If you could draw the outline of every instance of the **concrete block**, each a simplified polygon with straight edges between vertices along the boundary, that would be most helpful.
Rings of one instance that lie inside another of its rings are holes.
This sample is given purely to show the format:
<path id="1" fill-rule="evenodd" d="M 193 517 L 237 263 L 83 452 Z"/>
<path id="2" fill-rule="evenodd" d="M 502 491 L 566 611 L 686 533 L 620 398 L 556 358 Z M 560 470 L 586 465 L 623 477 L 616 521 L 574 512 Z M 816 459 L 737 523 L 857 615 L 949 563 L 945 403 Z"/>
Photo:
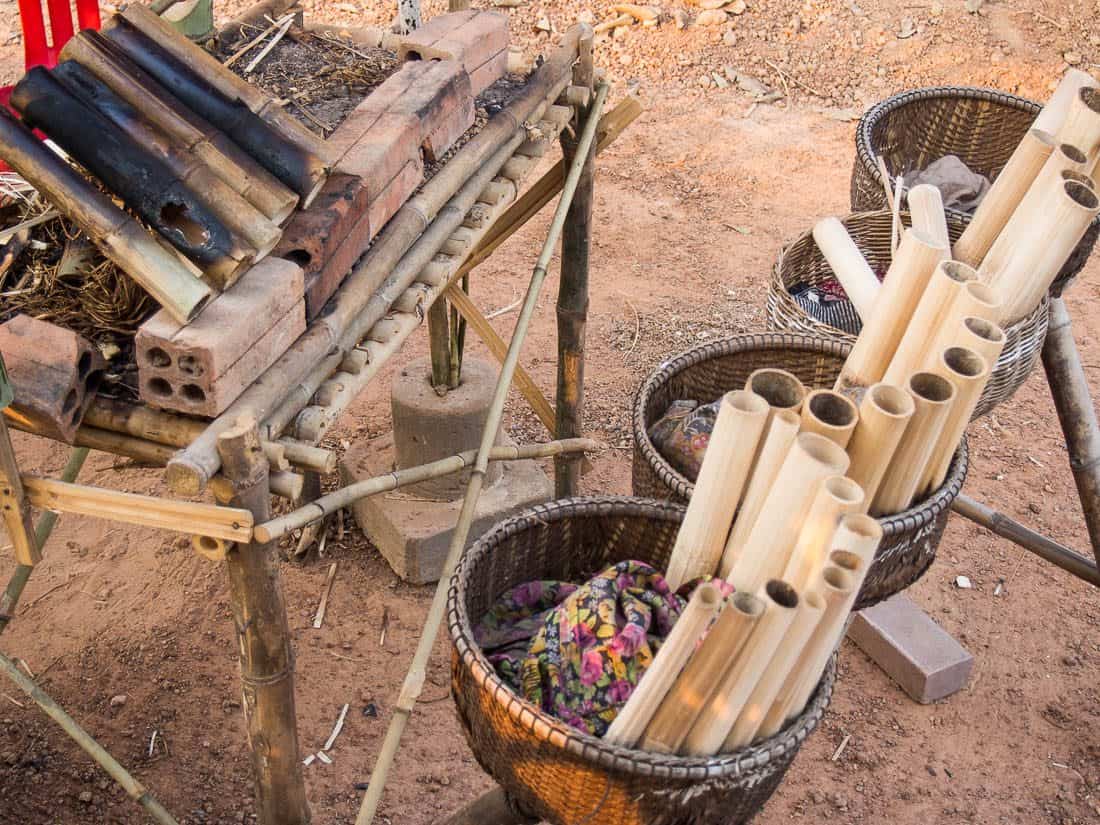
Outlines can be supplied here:
<path id="1" fill-rule="evenodd" d="M 97 390 L 106 364 L 98 349 L 86 339 L 72 331 L 20 313 L 0 326 L 0 348 L 14 393 L 14 400 L 8 412 L 34 426 L 36 431 L 71 444 L 76 431 Z"/>
<path id="2" fill-rule="evenodd" d="M 847 635 L 915 701 L 925 704 L 944 698 L 964 687 L 973 668 L 973 656 L 931 618 L 901 594 L 855 614 Z"/>
<path id="3" fill-rule="evenodd" d="M 436 16 L 418 29 L 401 39 L 398 48 L 398 58 L 405 61 L 451 60 L 458 61 L 470 76 L 500 53 L 508 53 L 508 22 L 506 16 L 492 12 L 472 10 Z M 474 84 L 474 95 L 480 93 L 485 87 Z"/>
<path id="4" fill-rule="evenodd" d="M 470 81 L 474 94 L 478 95 L 506 74 L 508 70 L 508 50 L 504 49 L 488 59 L 485 63 L 470 72 Z"/>

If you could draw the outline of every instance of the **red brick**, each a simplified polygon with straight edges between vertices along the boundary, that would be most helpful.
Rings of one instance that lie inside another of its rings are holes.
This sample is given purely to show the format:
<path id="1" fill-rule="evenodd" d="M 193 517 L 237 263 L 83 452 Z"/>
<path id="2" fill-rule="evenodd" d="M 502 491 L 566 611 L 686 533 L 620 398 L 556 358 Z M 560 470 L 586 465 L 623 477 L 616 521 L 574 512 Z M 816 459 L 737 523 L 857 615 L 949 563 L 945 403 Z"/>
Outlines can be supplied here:
<path id="1" fill-rule="evenodd" d="M 403 60 L 457 60 L 470 75 L 500 52 L 506 52 L 508 47 L 508 26 L 507 17 L 492 12 L 475 11 L 440 15 L 433 18 L 420 28 L 403 38 L 398 47 L 398 57 Z M 475 95 L 482 90 L 475 87 Z"/>
<path id="2" fill-rule="evenodd" d="M 499 52 L 476 69 L 470 72 L 471 87 L 474 95 L 478 95 L 506 74 L 508 66 L 508 51 L 506 49 Z"/>
<path id="3" fill-rule="evenodd" d="M 344 154 L 336 167 L 337 172 L 362 178 L 366 184 L 368 200 L 378 196 L 382 187 L 410 161 L 419 158 L 419 151 L 423 136 L 423 126 L 413 113 L 395 108 L 378 115 Z"/>
<path id="4" fill-rule="evenodd" d="M 418 187 L 422 179 L 422 168 L 417 164 L 408 164 L 390 183 L 379 198 L 372 201 L 369 208 L 370 223 L 374 234 L 378 233 Z"/>
<path id="5" fill-rule="evenodd" d="M 14 393 L 14 400 L 7 413 L 13 417 L 34 426 L 35 430 L 51 437 L 70 443 L 100 383 L 105 363 L 97 348 L 75 332 L 26 315 L 17 315 L 0 326 L 0 347 Z"/>

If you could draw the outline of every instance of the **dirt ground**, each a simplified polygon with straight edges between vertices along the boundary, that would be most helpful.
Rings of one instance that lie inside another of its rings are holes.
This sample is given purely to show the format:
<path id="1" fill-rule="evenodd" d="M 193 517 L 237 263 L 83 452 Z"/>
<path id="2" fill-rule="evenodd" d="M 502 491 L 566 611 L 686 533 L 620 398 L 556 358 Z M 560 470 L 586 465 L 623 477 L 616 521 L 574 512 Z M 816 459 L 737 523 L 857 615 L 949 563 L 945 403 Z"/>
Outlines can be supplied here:
<path id="1" fill-rule="evenodd" d="M 632 27 L 601 42 L 599 58 L 616 84 L 614 98 L 635 87 L 650 109 L 599 161 L 587 393 L 589 433 L 609 445 L 582 484 L 589 493 L 629 493 L 629 399 L 641 380 L 664 358 L 710 337 L 763 328 L 766 276 L 782 245 L 824 215 L 846 213 L 854 127 L 851 121 L 868 104 L 898 90 L 925 84 L 982 84 L 1041 98 L 1069 62 L 1093 70 L 1100 55 L 1096 3 L 1060 0 L 987 3 L 972 14 L 960 0 L 812 0 L 800 6 L 775 0 L 749 0 L 746 10 L 717 25 L 677 28 L 671 4 L 657 28 Z M 797 819 L 860 823 L 1100 823 L 1100 645 L 1087 634 L 1100 629 L 1096 591 L 955 516 L 931 571 L 908 594 L 976 656 L 975 672 L 966 690 L 932 706 L 915 705 L 857 649 L 846 643 L 833 706 L 758 821 L 770 825 Z M 63 517 L 4 642 L 4 652 L 23 658 L 45 687 L 185 823 L 254 821 L 225 572 L 164 533 Z M 299 725 L 303 749 L 320 748 L 344 702 L 352 706 L 329 765 L 314 763 L 305 772 L 315 823 L 351 823 L 417 637 L 432 590 L 401 583 L 351 524 L 341 541 L 332 527 L 325 558 L 282 568 L 297 656 Z M 1012 400 L 972 429 L 969 493 L 1079 549 L 1089 546 L 1058 425 L 1040 372 Z M 0 823 L 140 823 L 140 811 L 31 704 L 0 684 Z M 467 748 L 448 696 L 448 641 L 440 634 L 422 702 L 411 720 L 382 808 L 383 822 L 429 825 L 491 786 Z M 477 271 L 471 291 L 486 312 L 520 297 L 550 217 L 544 213 Z M 609 19 L 611 4 L 528 2 L 508 12 L 517 41 L 533 50 L 548 41 L 538 22 L 560 31 L 576 18 Z M 1100 315 L 1089 310 L 1100 286 L 1099 257 L 1067 295 L 1087 373 L 1100 381 Z M 334 436 L 338 447 L 379 435 L 388 430 L 388 372 L 351 410 Z M 554 387 L 553 278 L 547 285 L 523 361 L 544 389 Z M 159 476 L 93 453 L 80 480 L 132 491 L 164 492 Z M 344 22 L 385 23 L 389 4 L 306 2 L 310 14 Z M 13 0 L 0 0 L 0 79 L 14 79 L 21 61 Z M 28 471 L 56 475 L 66 458 L 62 447 L 17 435 L 17 450 Z M 340 565 L 323 629 L 310 627 L 329 563 Z M 516 437 L 545 438 L 516 396 L 509 409 Z M 740 74 L 788 95 L 776 103 L 754 106 Z M 427 351 L 421 334 L 407 348 L 408 359 Z M 502 335 L 511 331 L 514 312 L 493 322 Z M 968 575 L 975 588 L 957 590 L 955 576 Z M 379 642 L 383 612 L 390 617 L 384 647 Z"/>

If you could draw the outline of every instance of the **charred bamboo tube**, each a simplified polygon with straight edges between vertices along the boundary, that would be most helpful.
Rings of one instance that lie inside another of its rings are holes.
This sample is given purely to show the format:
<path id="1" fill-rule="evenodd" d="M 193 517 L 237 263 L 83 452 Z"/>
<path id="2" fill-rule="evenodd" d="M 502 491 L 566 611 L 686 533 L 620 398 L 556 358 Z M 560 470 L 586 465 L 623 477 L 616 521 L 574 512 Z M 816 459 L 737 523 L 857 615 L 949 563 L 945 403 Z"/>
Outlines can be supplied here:
<path id="1" fill-rule="evenodd" d="M 1069 69 L 1033 123 L 1032 128 L 1044 131 L 1054 136 L 1061 130 L 1073 104 L 1081 89 L 1100 86 L 1099 82 L 1089 73 L 1076 69 Z"/>
<path id="2" fill-rule="evenodd" d="M 789 410 L 773 410 L 750 472 L 748 484 L 721 560 L 719 575 L 725 578 L 729 576 L 740 549 L 745 544 L 763 506 L 778 472 L 793 445 L 799 430 L 800 420 L 796 412 Z"/>
<path id="3" fill-rule="evenodd" d="M 223 67 L 211 54 L 178 33 L 171 25 L 142 4 L 130 4 L 122 14 L 122 18 L 136 30 L 155 43 L 182 66 L 216 90 L 226 99 L 243 101 L 251 110 L 306 153 L 325 160 L 330 167 L 330 150 L 322 139 L 288 114 L 269 94 Z M 303 204 L 308 206 L 308 197 Z"/>
<path id="4" fill-rule="evenodd" d="M 807 395 L 802 407 L 801 418 L 801 431 L 820 434 L 842 447 L 847 447 L 858 420 L 858 411 L 854 403 L 848 398 L 830 390 L 814 390 Z"/>
<path id="5" fill-rule="evenodd" d="M 731 663 L 737 659 L 741 650 L 765 608 L 765 603 L 754 595 L 738 591 L 727 600 L 717 619 L 699 647 L 689 659 L 645 729 L 639 747 L 644 750 L 672 754 L 680 752 L 684 741 L 699 715 L 712 697 L 724 673 Z"/>
<path id="6" fill-rule="evenodd" d="M 238 97 L 228 97 L 208 82 L 208 76 L 198 74 L 161 47 L 170 45 L 168 38 L 153 39 L 123 20 L 105 34 L 130 58 L 194 112 L 222 131 L 280 181 L 300 196 L 303 207 L 307 207 L 323 185 L 327 175 L 327 166 L 320 156 L 292 140 L 282 131 L 264 120 Z"/>
<path id="7" fill-rule="evenodd" d="M 951 246 L 942 196 L 938 187 L 928 184 L 921 184 L 909 190 L 907 200 L 913 226 L 933 238 L 944 247 L 943 255 L 945 260 L 949 260 Z"/>
<path id="8" fill-rule="evenodd" d="M 938 373 L 952 382 L 956 390 L 956 397 L 950 408 L 943 430 L 937 439 L 918 488 L 919 492 L 927 493 L 939 488 L 947 476 L 951 461 L 984 389 L 989 380 L 995 359 L 990 361 L 970 348 L 957 346 L 946 349 L 941 355 L 941 361 Z"/>
<path id="9" fill-rule="evenodd" d="M 765 608 L 735 659 L 728 664 L 711 697 L 700 713 L 683 743 L 682 750 L 687 755 L 705 757 L 718 753 L 778 646 L 794 620 L 800 597 L 790 585 L 779 580 L 771 580 L 761 589 L 759 597 L 765 604 Z"/>
<path id="10" fill-rule="evenodd" d="M 881 285 L 878 279 L 840 220 L 833 216 L 820 221 L 814 226 L 813 235 L 815 241 L 836 277 L 862 320 L 866 323 L 871 316 L 875 300 Z"/>
<path id="11" fill-rule="evenodd" d="M 713 576 L 721 559 L 733 519 L 744 490 L 769 412 L 769 405 L 761 396 L 745 390 L 726 393 L 722 399 L 690 502 L 668 563 L 666 579 L 672 591 L 698 576 Z"/>
<path id="12" fill-rule="evenodd" d="M 869 504 L 874 498 L 914 413 L 915 408 L 912 396 L 900 387 L 883 383 L 879 383 L 871 387 L 862 400 L 860 407 L 860 417 L 848 447 L 850 462 L 848 477 L 860 485 L 864 491 L 865 504 Z"/>
<path id="13" fill-rule="evenodd" d="M 1050 132 L 1034 127 L 1027 133 L 995 180 L 976 210 L 971 221 L 953 248 L 954 258 L 975 268 L 979 267 L 1055 148 L 1055 140 Z M 1043 118 L 1042 112 L 1036 122 Z"/>
<path id="14" fill-rule="evenodd" d="M 881 381 L 935 269 L 941 259 L 944 247 L 929 236 L 911 227 L 904 233 L 902 241 L 886 275 L 872 316 L 864 325 L 842 369 L 834 389 L 845 394 L 860 396 L 870 386 Z"/>
<path id="15" fill-rule="evenodd" d="M 248 250 L 256 262 L 266 256 L 281 238 L 281 230 L 191 153 L 179 150 L 166 134 L 143 117 L 141 113 L 121 99 L 105 84 L 76 62 L 67 61 L 57 65 L 52 74 L 75 98 L 104 116 L 120 130 L 163 159 L 171 171 L 230 232 L 248 245 Z"/>
<path id="16" fill-rule="evenodd" d="M 761 723 L 758 734 L 763 737 L 769 737 L 779 732 L 787 720 L 801 711 L 805 704 L 795 707 L 799 692 L 803 683 L 810 681 L 821 650 L 828 649 L 831 656 L 832 648 L 828 646 L 840 618 L 841 627 L 846 619 L 857 591 L 853 574 L 831 563 L 825 566 L 816 585 L 824 601 L 824 612 L 806 643 L 803 653 L 796 662 Z M 827 656 L 821 669 L 827 664 Z"/>
<path id="17" fill-rule="evenodd" d="M 1082 87 L 1073 99 L 1065 120 L 1057 133 L 1058 142 L 1072 145 L 1078 148 L 1088 157 L 1092 157 L 1100 146 L 1100 90 L 1094 87 Z"/>
<path id="18" fill-rule="evenodd" d="M 727 579 L 738 590 L 756 591 L 768 581 L 780 575 L 786 567 L 808 509 L 816 495 L 818 486 L 829 476 L 846 473 L 850 459 L 842 447 L 822 436 L 804 432 L 799 433 L 787 454 L 744 545 L 732 548 L 733 564 Z"/>
<path id="19" fill-rule="evenodd" d="M 823 595 L 815 591 L 803 592 L 797 606 L 793 620 L 777 646 L 771 660 L 767 665 L 725 741 L 722 750 L 726 752 L 734 751 L 750 744 L 756 738 L 765 717 L 804 651 L 812 635 L 824 616 L 826 605 Z"/>
<path id="20" fill-rule="evenodd" d="M 958 300 L 967 282 L 977 280 L 977 273 L 971 266 L 955 261 L 943 261 L 936 268 L 922 296 L 884 375 L 883 383 L 902 386 L 911 374 L 921 369 L 929 355 L 927 347 L 935 341 L 942 319 L 951 314 L 951 305 Z"/>
<path id="21" fill-rule="evenodd" d="M 347 352 L 359 344 L 365 334 L 389 309 L 374 309 L 371 300 L 382 283 L 447 202 L 481 168 L 492 163 L 495 153 L 515 137 L 525 121 L 538 116 L 571 80 L 570 68 L 575 60 L 581 27 L 572 27 L 564 36 L 561 44 L 535 72 L 523 90 L 477 134 L 389 221 L 361 262 L 343 282 L 321 315 L 287 353 L 253 384 L 186 449 L 169 463 L 167 478 L 172 490 L 183 494 L 200 492 L 221 464 L 216 451 L 216 435 L 231 426 L 237 417 L 247 413 L 263 421 L 277 409 L 292 410 L 304 406 L 326 377 L 338 368 Z M 495 174 L 500 167 L 487 170 Z"/>
<path id="22" fill-rule="evenodd" d="M 939 375 L 928 372 L 919 372 L 910 377 L 908 388 L 914 402 L 914 413 L 902 437 L 872 502 L 870 512 L 877 516 L 901 512 L 909 507 L 918 491 L 923 474 L 945 425 L 952 405 L 956 399 L 956 391 L 951 382 Z"/>
<path id="23" fill-rule="evenodd" d="M 842 516 L 846 514 L 863 512 L 868 505 L 863 489 L 854 481 L 847 477 L 837 475 L 825 479 L 820 485 L 806 516 L 790 559 L 781 577 L 801 593 L 811 588 L 827 559 L 830 545 Z"/>
<path id="24" fill-rule="evenodd" d="M 608 742 L 626 747 L 634 747 L 641 737 L 682 669 L 696 650 L 696 646 L 724 602 L 720 592 L 714 584 L 704 583 L 696 587 L 688 603 L 627 701 L 613 721 L 603 738 Z"/>
<path id="25" fill-rule="evenodd" d="M 224 286 L 232 282 L 252 260 L 251 251 L 234 238 L 221 222 L 173 172 L 169 164 L 120 130 L 99 112 L 84 105 L 74 97 L 44 69 L 38 66 L 27 73 L 12 91 L 11 102 L 29 126 L 39 128 L 108 187 L 174 246 L 201 268 L 213 282 Z"/>
<path id="26" fill-rule="evenodd" d="M 60 211 L 75 222 L 107 256 L 140 285 L 180 323 L 186 323 L 198 314 L 211 295 L 210 289 L 196 277 L 197 271 L 166 244 L 151 236 L 133 219 L 120 209 L 104 194 L 57 156 L 4 109 L 0 114 L 0 157 Z"/>
<path id="27" fill-rule="evenodd" d="M 762 368 L 751 373 L 745 384 L 745 389 L 762 397 L 773 410 L 789 410 L 798 414 L 806 394 L 806 389 L 800 380 L 788 371 L 771 368 Z"/>
<path id="28" fill-rule="evenodd" d="M 86 30 L 71 38 L 61 51 L 61 58 L 79 63 L 98 78 L 125 102 L 141 113 L 147 121 L 170 137 L 180 148 L 189 152 L 204 163 L 223 181 L 240 194 L 275 224 L 281 224 L 294 210 L 299 198 L 223 134 L 194 114 L 166 89 L 134 63 L 110 41 L 96 31 Z"/>

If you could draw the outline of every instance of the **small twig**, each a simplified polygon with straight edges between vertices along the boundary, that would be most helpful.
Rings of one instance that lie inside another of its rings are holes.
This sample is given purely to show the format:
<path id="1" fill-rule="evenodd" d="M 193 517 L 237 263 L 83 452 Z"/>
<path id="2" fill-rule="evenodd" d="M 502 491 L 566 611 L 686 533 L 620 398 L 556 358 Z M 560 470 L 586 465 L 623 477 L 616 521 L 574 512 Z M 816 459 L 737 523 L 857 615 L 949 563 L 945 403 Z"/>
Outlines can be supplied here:
<path id="1" fill-rule="evenodd" d="M 523 301 L 522 297 L 508 305 L 492 311 L 486 314 L 486 319 L 492 319 L 508 313 L 519 307 Z"/>
<path id="2" fill-rule="evenodd" d="M 796 77 L 786 73 L 776 65 L 770 61 L 766 60 L 766 64 L 779 74 L 781 78 L 788 77 L 791 82 L 818 97 L 824 97 L 817 90 L 801 81 Z"/>
<path id="3" fill-rule="evenodd" d="M 319 751 L 316 755 L 318 760 L 327 765 L 332 765 L 332 760 L 324 751 Z"/>
<path id="4" fill-rule="evenodd" d="M 158 730 L 154 729 L 149 743 L 148 750 L 148 757 L 153 757 L 155 749 L 155 745 L 158 734 Z"/>
<path id="5" fill-rule="evenodd" d="M 23 230 L 32 228 L 55 218 L 60 215 L 55 209 L 50 209 L 43 213 L 13 226 L 0 230 L 0 244 L 6 244 L 10 238 L 14 236 Z"/>
<path id="6" fill-rule="evenodd" d="M 31 679 L 36 679 L 35 675 L 27 663 L 25 659 L 19 658 L 21 659 L 16 660 L 18 665 L 26 672 Z"/>
<path id="7" fill-rule="evenodd" d="M 836 762 L 846 747 L 852 736 L 851 734 L 847 734 L 843 739 L 833 754 L 830 761 Z"/>
<path id="8" fill-rule="evenodd" d="M 258 35 L 251 40 L 231 55 L 223 64 L 226 68 L 230 67 L 240 58 L 263 40 L 272 32 L 286 21 L 287 18 L 293 19 L 294 14 L 288 14 L 272 23 Z"/>
<path id="9" fill-rule="evenodd" d="M 25 708 L 25 705 L 6 693 L 2 693 L 3 697 L 13 704 L 20 708 Z"/>
<path id="10" fill-rule="evenodd" d="M 21 612 L 25 613 L 28 611 L 38 603 L 54 592 L 69 584 L 70 579 L 66 579 L 65 581 L 48 589 L 26 605 Z"/>
<path id="11" fill-rule="evenodd" d="M 334 127 L 321 121 L 308 111 L 297 96 L 291 99 L 291 101 L 299 111 L 321 129 L 325 131 L 333 131 Z"/>
<path id="12" fill-rule="evenodd" d="M 324 33 L 311 30 L 310 34 L 324 41 L 343 48 L 355 55 L 368 60 L 372 59 L 367 55 L 344 42 L 338 38 L 329 36 Z"/>
<path id="13" fill-rule="evenodd" d="M 322 751 L 327 751 L 331 749 L 335 741 L 342 729 L 349 709 L 349 704 L 345 702 L 330 735 L 323 746 Z"/>
<path id="14" fill-rule="evenodd" d="M 243 73 L 246 75 L 252 73 L 278 43 L 286 34 L 293 22 L 293 15 L 287 15 L 285 20 L 274 36 L 267 44 L 245 68 Z"/>
<path id="15" fill-rule="evenodd" d="M 388 606 L 384 606 L 381 622 L 381 630 L 379 643 L 380 647 L 384 647 L 385 645 L 386 636 L 389 624 L 389 615 Z"/>
<path id="16" fill-rule="evenodd" d="M 319 605 L 313 621 L 313 629 L 319 629 L 322 627 L 328 602 L 332 589 L 338 566 L 338 562 L 333 562 L 329 570 Z"/>

